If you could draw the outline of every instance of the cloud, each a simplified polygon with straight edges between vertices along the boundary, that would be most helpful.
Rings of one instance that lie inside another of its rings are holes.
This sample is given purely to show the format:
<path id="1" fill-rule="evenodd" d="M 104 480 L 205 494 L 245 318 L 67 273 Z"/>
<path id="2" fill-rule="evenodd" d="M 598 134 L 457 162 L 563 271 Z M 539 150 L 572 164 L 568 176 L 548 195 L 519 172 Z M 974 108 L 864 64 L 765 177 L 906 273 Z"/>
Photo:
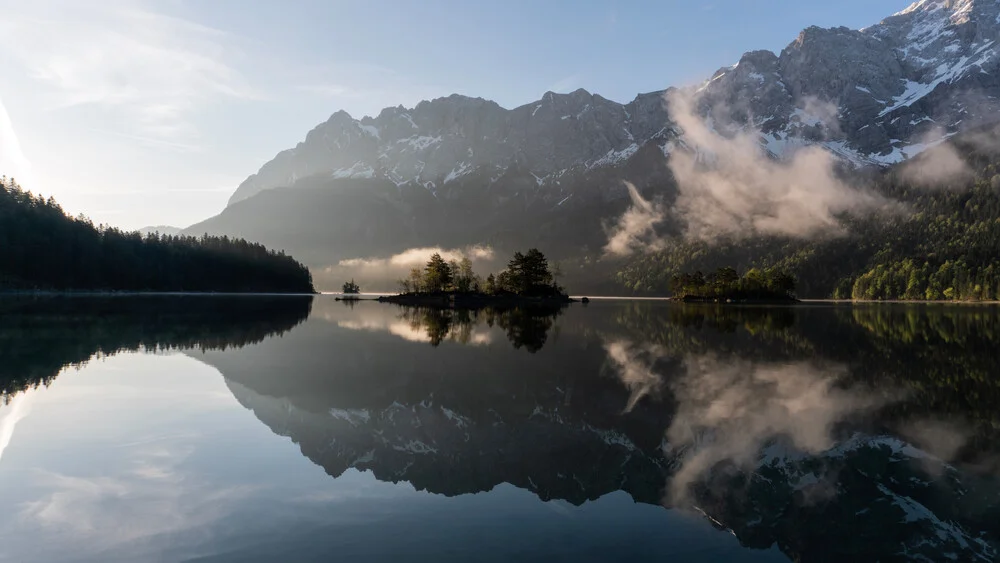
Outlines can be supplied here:
<path id="1" fill-rule="evenodd" d="M 779 437 L 798 450 L 808 453 L 819 453 L 834 446 L 832 432 L 835 425 L 854 415 L 873 410 L 885 402 L 862 389 L 842 388 L 836 384 L 846 368 L 836 365 L 818 365 L 806 362 L 788 363 L 757 363 L 745 361 L 723 361 L 713 356 L 692 356 L 685 359 L 686 373 L 670 385 L 679 408 L 666 434 L 671 452 L 680 455 L 680 466 L 671 482 L 670 499 L 673 503 L 683 502 L 690 492 L 690 486 L 706 477 L 716 465 L 725 461 L 750 470 L 757 464 L 764 446 Z"/>
<path id="2" fill-rule="evenodd" d="M 661 203 L 645 200 L 632 183 L 625 182 L 631 201 L 631 206 L 617 221 L 615 225 L 609 230 L 609 239 L 604 249 L 605 255 L 625 256 L 637 251 L 655 252 L 664 248 L 666 241 L 657 235 L 656 227 L 666 220 L 668 210 Z"/>
<path id="3" fill-rule="evenodd" d="M 259 99 L 259 95 L 228 61 L 239 54 L 233 45 L 233 38 L 215 29 L 148 10 L 133 2 L 113 2 L 83 6 L 75 2 L 22 3 L 5 11 L 4 21 L 0 26 L 0 44 L 26 71 L 29 77 L 47 87 L 50 105 L 55 109 L 82 106 L 93 106 L 121 112 L 116 122 L 143 136 L 172 139 L 197 136 L 191 114 L 218 100 Z"/>
<path id="4" fill-rule="evenodd" d="M 921 137 L 919 144 L 929 147 L 905 164 L 902 168 L 902 177 L 906 180 L 924 188 L 948 188 L 957 185 L 964 188 L 964 182 L 971 179 L 974 175 L 972 169 L 960 155 L 954 146 L 950 143 L 944 142 L 950 137 L 941 128 L 935 128 Z"/>
<path id="5" fill-rule="evenodd" d="M 840 219 L 841 214 L 864 215 L 878 210 L 897 209 L 899 204 L 872 192 L 852 187 L 838 177 L 835 168 L 836 158 L 820 146 L 803 146 L 778 160 L 769 157 L 760 145 L 760 131 L 717 125 L 728 131 L 724 136 L 716 128 L 716 120 L 707 121 L 697 111 L 697 94 L 673 90 L 665 98 L 671 117 L 682 134 L 677 147 L 670 152 L 668 165 L 677 183 L 678 195 L 672 206 L 644 199 L 633 184 L 626 184 L 632 205 L 608 232 L 609 240 L 604 249 L 606 255 L 624 256 L 637 252 L 654 252 L 664 249 L 670 242 L 657 232 L 670 218 L 681 221 L 686 238 L 711 242 L 720 237 L 742 237 L 756 235 L 772 235 L 800 238 L 842 235 L 844 231 Z M 797 114 L 802 126 L 820 130 L 820 137 L 837 133 L 836 106 L 814 99 L 804 99 Z M 713 116 L 728 115 L 727 108 L 716 106 L 710 111 Z"/>
<path id="6" fill-rule="evenodd" d="M 34 396 L 35 390 L 29 390 L 10 398 L 9 403 L 0 407 L 0 441 L 0 459 L 2 459 L 3 453 L 9 445 L 18 422 L 27 416 L 30 411 Z"/>
<path id="7" fill-rule="evenodd" d="M 779 161 L 766 157 L 760 147 L 758 131 L 738 131 L 729 136 L 721 135 L 696 113 L 696 102 L 688 95 L 674 90 L 667 98 L 671 116 L 683 133 L 682 139 L 688 150 L 676 150 L 671 153 L 669 166 L 677 182 L 679 193 L 673 210 L 686 224 L 687 237 L 709 241 L 720 236 L 775 235 L 802 238 L 842 234 L 843 229 L 837 217 L 845 213 L 862 214 L 886 207 L 891 202 L 873 193 L 851 187 L 837 177 L 834 156 L 819 146 L 805 146 Z M 813 103 L 809 111 L 823 113 L 823 108 Z M 822 121 L 822 117 L 813 115 L 808 119 Z"/>
<path id="8" fill-rule="evenodd" d="M 365 291 L 373 291 L 378 287 L 387 290 L 396 286 L 398 280 L 408 277 L 412 268 L 423 268 L 434 253 L 440 254 L 445 261 L 459 261 L 465 255 L 473 262 L 473 266 L 482 269 L 483 264 L 491 263 L 496 257 L 492 247 L 477 245 L 458 249 L 447 249 L 439 247 L 426 247 L 412 248 L 389 257 L 362 257 L 341 260 L 338 264 L 324 268 L 321 272 L 323 279 L 317 279 L 318 283 L 328 279 L 328 283 L 338 284 L 347 279 L 353 278 L 360 283 Z"/>
<path id="9" fill-rule="evenodd" d="M 37 475 L 38 484 L 46 489 L 47 495 L 20 505 L 20 516 L 89 544 L 96 550 L 141 549 L 141 540 L 150 540 L 182 532 L 203 533 L 204 527 L 232 513 L 238 502 L 248 497 L 255 489 L 245 485 L 218 487 L 180 469 L 193 452 L 192 448 L 181 443 L 161 441 L 135 450 L 122 472 L 113 476 L 80 476 L 43 472 Z"/>
<path id="10" fill-rule="evenodd" d="M 19 140 L 4 104 L 0 99 L 0 174 L 15 179 L 27 188 L 31 188 L 31 167 L 30 163 L 23 153 Z"/>
<path id="11" fill-rule="evenodd" d="M 388 258 L 357 258 L 342 260 L 338 265 L 342 267 L 357 268 L 402 268 L 423 267 L 434 253 L 438 253 L 445 261 L 460 260 L 466 255 L 472 260 L 491 260 L 494 256 L 493 248 L 482 246 L 473 246 L 465 249 L 445 249 L 438 247 L 423 247 L 409 249 Z"/>

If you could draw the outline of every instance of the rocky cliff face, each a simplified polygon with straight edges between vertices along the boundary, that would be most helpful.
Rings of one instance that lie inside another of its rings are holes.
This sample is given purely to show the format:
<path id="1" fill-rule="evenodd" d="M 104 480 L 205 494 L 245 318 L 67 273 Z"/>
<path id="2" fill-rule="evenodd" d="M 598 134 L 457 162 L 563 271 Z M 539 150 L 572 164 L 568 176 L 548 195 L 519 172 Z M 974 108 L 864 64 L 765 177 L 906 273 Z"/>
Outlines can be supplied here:
<path id="1" fill-rule="evenodd" d="M 893 164 L 921 152 L 928 140 L 994 120 L 1000 88 L 1000 4 L 995 0 L 923 0 L 875 25 L 861 30 L 808 28 L 778 54 L 765 51 L 748 52 L 736 65 L 718 70 L 701 88 L 684 90 L 697 98 L 701 112 L 718 128 L 759 129 L 762 148 L 776 157 L 804 144 L 819 144 L 857 166 Z M 575 186 L 598 170 L 614 172 L 647 147 L 668 153 L 679 132 L 672 128 L 664 102 L 664 91 L 644 94 L 623 105 L 581 89 L 569 94 L 545 93 L 539 101 L 509 110 L 487 100 L 456 95 L 423 102 L 412 108 L 386 108 L 376 117 L 355 119 L 340 110 L 310 132 L 299 146 L 283 152 L 240 185 L 230 200 L 230 205 L 271 188 L 292 186 L 302 178 L 319 175 L 329 178 L 370 178 L 390 181 L 398 186 L 419 186 L 440 197 L 464 177 L 485 185 L 506 184 L 512 175 L 545 189 L 541 201 L 554 204 L 576 193 Z"/>
<path id="2" fill-rule="evenodd" d="M 537 186 L 553 186 L 572 175 L 598 167 L 613 166 L 633 156 L 640 146 L 662 136 L 667 119 L 660 92 L 642 96 L 624 106 L 581 89 L 569 94 L 546 93 L 540 101 L 508 111 L 491 101 L 456 95 L 418 104 L 415 108 L 386 108 L 377 117 L 355 120 L 342 110 L 314 129 L 295 149 L 284 151 L 241 185 L 229 202 L 244 200 L 266 189 L 293 185 L 300 178 L 322 174 L 337 178 L 376 178 L 390 181 L 397 185 L 416 185 L 436 193 L 457 180 L 474 175 L 496 184 L 510 171 L 530 174 Z"/>

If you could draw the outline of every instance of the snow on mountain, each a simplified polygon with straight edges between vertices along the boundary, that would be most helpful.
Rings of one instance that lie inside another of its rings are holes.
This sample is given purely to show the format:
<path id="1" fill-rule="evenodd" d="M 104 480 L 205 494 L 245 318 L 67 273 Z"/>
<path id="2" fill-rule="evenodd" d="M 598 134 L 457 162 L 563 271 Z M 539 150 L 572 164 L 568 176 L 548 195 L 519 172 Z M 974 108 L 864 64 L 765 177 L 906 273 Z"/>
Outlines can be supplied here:
<path id="1" fill-rule="evenodd" d="M 701 112 L 719 129 L 750 128 L 760 131 L 762 149 L 778 158 L 802 146 L 816 143 L 855 165 L 890 165 L 916 155 L 936 138 L 990 121 L 997 115 L 1000 90 L 1000 3 L 995 0 L 923 0 L 863 30 L 807 28 L 779 54 L 759 50 L 745 54 L 737 64 L 719 70 L 695 91 Z M 423 187 L 435 193 L 460 178 L 480 173 L 494 183 L 513 168 L 536 180 L 539 188 L 563 185 L 576 175 L 622 166 L 650 142 L 662 147 L 676 137 L 665 108 L 663 91 L 644 94 L 624 105 L 580 89 L 568 94 L 545 93 L 540 100 L 509 110 L 491 101 L 457 95 L 423 102 L 412 108 L 385 108 L 378 116 L 355 119 L 341 111 L 309 133 L 302 144 L 281 153 L 243 183 L 230 200 L 231 204 L 270 188 L 289 186 L 305 176 L 326 175 L 336 178 L 374 178 Z M 573 193 L 554 193 L 553 203 Z"/>

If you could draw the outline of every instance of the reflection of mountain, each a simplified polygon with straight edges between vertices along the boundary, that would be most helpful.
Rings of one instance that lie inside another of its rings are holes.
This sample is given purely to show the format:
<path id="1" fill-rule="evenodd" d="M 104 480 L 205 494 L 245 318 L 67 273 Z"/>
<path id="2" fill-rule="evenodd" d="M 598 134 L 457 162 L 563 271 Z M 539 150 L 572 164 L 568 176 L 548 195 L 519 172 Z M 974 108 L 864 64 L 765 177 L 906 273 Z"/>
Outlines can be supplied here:
<path id="1" fill-rule="evenodd" d="M 475 324 L 473 347 L 448 338 L 436 349 L 422 339 L 402 337 L 398 311 L 380 306 L 328 309 L 320 305 L 312 320 L 282 339 L 271 339 L 235 353 L 207 352 L 202 358 L 222 371 L 235 397 L 276 433 L 291 438 L 308 458 L 336 477 L 351 467 L 372 472 L 379 480 L 409 482 L 419 489 L 446 495 L 481 492 L 505 482 L 533 491 L 542 499 L 560 498 L 577 504 L 622 489 L 639 502 L 696 507 L 752 548 L 776 544 L 791 558 L 804 561 L 947 560 L 992 560 L 996 555 L 1000 499 L 995 475 L 977 476 L 946 464 L 887 431 L 879 415 L 896 406 L 891 397 L 853 379 L 854 367 L 824 356 L 825 342 L 797 323 L 799 313 L 744 313 L 739 322 L 707 313 L 695 322 L 671 308 L 650 307 L 638 312 L 649 326 L 660 326 L 670 338 L 636 338 L 621 307 L 570 308 L 560 320 L 561 336 L 534 354 L 524 354 L 493 338 L 501 329 Z M 825 327 L 845 321 L 829 308 L 813 318 Z M 848 330 L 861 343 L 872 335 Z"/>
<path id="2" fill-rule="evenodd" d="M 224 349 L 257 343 L 271 335 L 284 333 L 308 317 L 313 297 L 287 296 L 276 297 L 254 296 L 128 296 L 123 297 L 4 297 L 0 301 L 0 396 L 6 397 L 29 387 L 50 383 L 64 367 L 83 363 L 97 355 L 110 355 L 122 351 L 174 349 Z"/>

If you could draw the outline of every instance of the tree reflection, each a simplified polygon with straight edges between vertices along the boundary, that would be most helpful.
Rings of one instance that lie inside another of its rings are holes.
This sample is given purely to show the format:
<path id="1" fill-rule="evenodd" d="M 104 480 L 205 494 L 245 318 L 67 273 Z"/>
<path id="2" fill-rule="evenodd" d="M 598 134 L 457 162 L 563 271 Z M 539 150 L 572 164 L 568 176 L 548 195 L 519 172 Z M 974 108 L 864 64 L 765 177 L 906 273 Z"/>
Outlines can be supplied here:
<path id="1" fill-rule="evenodd" d="M 516 349 L 523 348 L 529 352 L 535 353 L 542 349 L 547 341 L 549 332 L 553 327 L 556 319 L 561 313 L 562 309 L 557 307 L 542 307 L 519 306 L 510 308 L 494 307 L 487 307 L 479 309 L 451 309 L 416 307 L 403 307 L 401 316 L 409 325 L 412 330 L 425 332 L 432 346 L 439 346 L 444 340 L 462 344 L 482 344 L 489 337 L 478 335 L 475 330 L 477 326 L 484 325 L 489 328 L 498 327 L 503 330 L 507 338 Z"/>
<path id="2" fill-rule="evenodd" d="M 84 364 L 93 357 L 107 356 L 126 351 L 158 351 L 174 349 L 222 350 L 258 343 L 270 336 L 286 332 L 308 318 L 312 304 L 312 296 L 130 296 L 126 297 L 10 297 L 0 299 L 0 395 L 5 403 L 15 394 L 29 388 L 50 384 L 64 367 Z"/>

